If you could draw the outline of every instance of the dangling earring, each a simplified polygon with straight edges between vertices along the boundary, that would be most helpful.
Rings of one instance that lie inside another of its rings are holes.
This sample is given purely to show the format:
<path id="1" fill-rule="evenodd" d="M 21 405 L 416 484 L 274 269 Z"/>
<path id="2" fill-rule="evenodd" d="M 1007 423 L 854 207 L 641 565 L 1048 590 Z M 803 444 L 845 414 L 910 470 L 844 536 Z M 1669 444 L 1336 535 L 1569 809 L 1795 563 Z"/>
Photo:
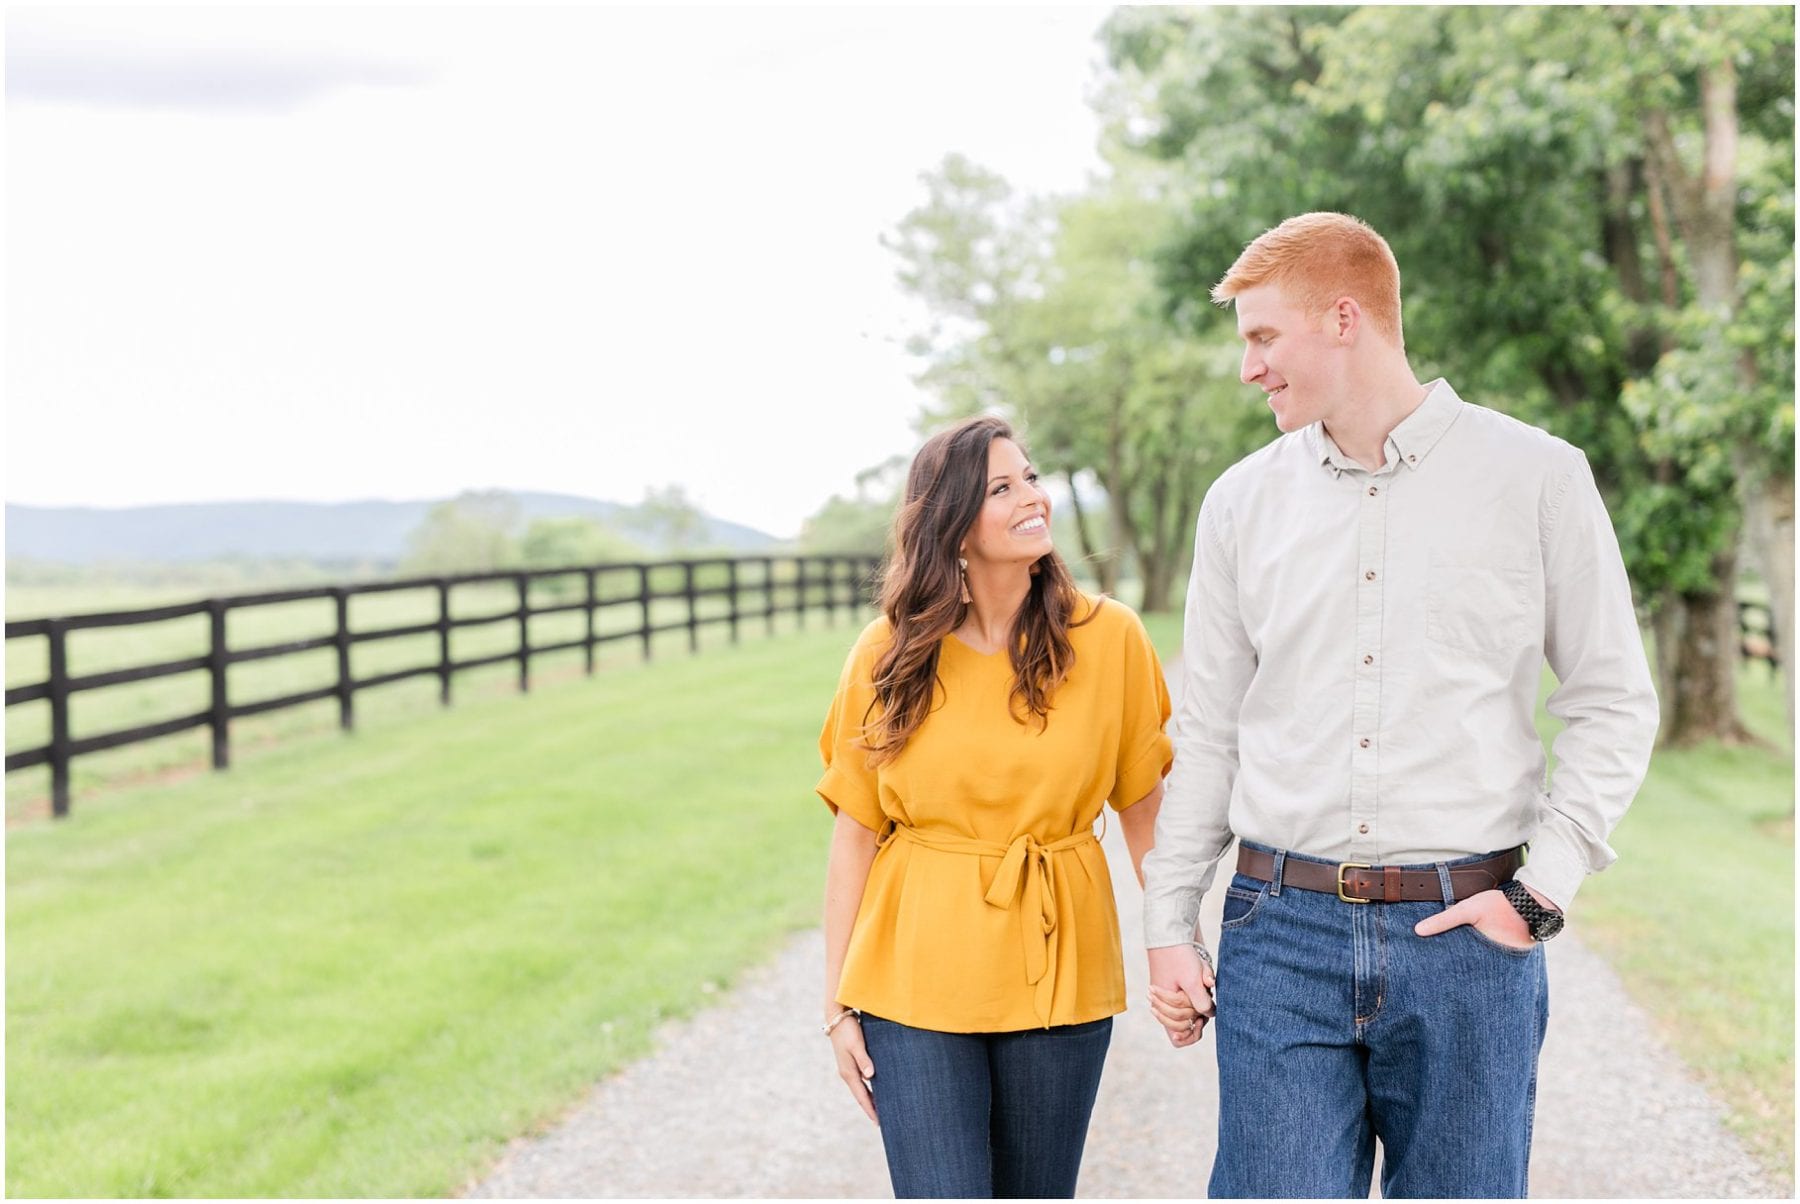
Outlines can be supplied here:
<path id="1" fill-rule="evenodd" d="M 972 600 L 968 587 L 966 571 L 968 562 L 966 558 L 958 557 L 960 584 L 960 601 L 964 604 L 969 604 Z"/>

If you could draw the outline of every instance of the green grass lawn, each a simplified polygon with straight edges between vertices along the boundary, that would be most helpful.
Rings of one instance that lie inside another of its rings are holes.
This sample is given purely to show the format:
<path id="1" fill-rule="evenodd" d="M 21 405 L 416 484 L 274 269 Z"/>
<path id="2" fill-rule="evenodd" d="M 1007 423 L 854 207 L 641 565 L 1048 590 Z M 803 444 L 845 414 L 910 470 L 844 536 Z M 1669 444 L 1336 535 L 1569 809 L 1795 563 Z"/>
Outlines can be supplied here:
<path id="1" fill-rule="evenodd" d="M 228 773 L 80 798 L 70 821 L 16 827 L 7 839 L 7 1191 L 40 1196 L 434 1196 L 454 1189 L 511 1138 L 549 1121 L 598 1078 L 644 1052 L 658 1019 L 691 1010 L 746 965 L 762 960 L 789 930 L 815 922 L 829 822 L 810 790 L 818 772 L 815 737 L 855 624 L 837 625 L 547 686 L 530 697 L 478 697 L 430 719 L 278 745 Z"/>
<path id="2" fill-rule="evenodd" d="M 70 731 L 78 739 L 203 711 L 211 704 L 209 676 L 200 671 L 75 694 L 70 701 Z M 210 645 L 209 617 L 201 614 L 141 626 L 79 630 L 68 636 L 69 672 L 81 675 L 205 655 Z M 209 764 L 210 732 L 202 727 L 169 737 L 76 758 L 70 771 L 74 806 L 95 789 L 145 781 Z M 97 588 L 9 587 L 5 606 L 11 619 L 145 608 L 202 597 L 192 589 L 116 585 Z M 232 610 L 227 617 L 227 646 L 235 651 L 327 635 L 336 630 L 335 604 L 328 598 Z M 234 705 L 329 686 L 337 681 L 336 652 L 331 647 L 229 667 L 227 694 Z M 232 722 L 233 754 L 332 730 L 338 725 L 337 702 L 329 699 Z M 434 622 L 438 613 L 437 592 L 428 588 L 355 596 L 349 604 L 350 629 L 359 632 Z M 351 670 L 356 679 L 438 662 L 438 636 L 429 633 L 352 645 Z M 426 676 L 356 693 L 357 722 L 430 714 L 439 708 L 437 679 Z M 517 621 L 507 620 L 452 631 L 451 656 L 460 661 L 509 652 L 518 648 Z M 454 618 L 497 615 L 517 606 L 516 587 L 503 582 L 460 585 L 450 594 Z M 6 775 L 8 820 L 47 813 L 50 784 L 48 765 Z M 5 748 L 9 753 L 45 744 L 49 735 L 49 703 L 41 699 L 7 708 Z M 41 635 L 7 641 L 6 686 L 33 684 L 47 677 L 47 642 Z M 516 690 L 517 664 L 505 663 L 457 673 L 453 686 L 455 698 L 510 695 Z M 530 618 L 531 642 L 538 647 L 583 637 L 585 615 L 564 613 Z M 529 598 L 534 607 L 578 601 L 583 587 L 578 577 L 534 581 Z M 643 621 L 640 607 L 632 601 L 598 609 L 595 630 L 603 635 L 635 631 Z M 552 679 L 582 672 L 583 653 L 574 650 L 533 658 L 533 680 Z M 642 659 L 636 638 L 598 645 L 597 658 L 602 670 Z M 657 626 L 686 622 L 686 604 L 677 598 L 653 601 L 650 621 Z M 635 573 L 602 575 L 599 590 L 602 600 L 635 592 Z M 687 633 L 675 630 L 654 636 L 654 656 L 687 655 Z M 743 570 L 743 611 L 762 606 L 761 567 Z M 651 590 L 664 594 L 682 588 L 680 566 L 660 566 L 651 573 Z M 728 598 L 700 598 L 696 610 L 703 622 L 729 613 Z M 809 625 L 820 626 L 825 590 L 808 588 Z M 723 568 L 711 565 L 695 572 L 700 588 L 724 584 Z M 726 639 L 725 624 L 707 624 L 701 637 L 710 646 Z M 792 605 L 793 585 L 777 584 L 777 605 Z M 761 617 L 741 622 L 747 636 L 765 631 Z M 792 564 L 777 566 L 778 583 L 792 578 Z M 793 617 L 781 616 L 777 629 L 793 629 Z"/>
<path id="3" fill-rule="evenodd" d="M 1634 997 L 1656 1017 L 1662 1034 L 1730 1111 L 1730 1123 L 1789 1191 L 1793 1183 L 1795 914 L 1793 844 L 1794 765 L 1779 688 L 1764 666 L 1752 665 L 1740 673 L 1740 698 L 1747 722 L 1771 743 L 1766 747 L 1665 750 L 1655 755 L 1646 783 L 1612 839 L 1619 860 L 1585 885 L 1572 915 L 1576 932 L 1610 959 Z"/>

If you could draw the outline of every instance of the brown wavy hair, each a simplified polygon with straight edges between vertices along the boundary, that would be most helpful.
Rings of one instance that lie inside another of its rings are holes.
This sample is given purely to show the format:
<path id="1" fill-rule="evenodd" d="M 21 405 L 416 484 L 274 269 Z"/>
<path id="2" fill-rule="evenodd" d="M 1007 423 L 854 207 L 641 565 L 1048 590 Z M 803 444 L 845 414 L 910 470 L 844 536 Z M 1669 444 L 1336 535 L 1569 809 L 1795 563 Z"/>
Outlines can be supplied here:
<path id="1" fill-rule="evenodd" d="M 873 667 L 875 698 L 864 718 L 863 741 L 873 766 L 893 761 L 927 717 L 941 684 L 937 672 L 941 641 L 963 622 L 968 605 L 960 601 L 959 546 L 976 521 L 987 494 L 989 444 L 1001 438 L 1017 441 L 1009 424 L 994 416 L 968 419 L 929 438 L 911 463 L 903 501 L 892 527 L 892 554 L 882 576 L 879 606 L 891 625 L 892 639 Z M 1053 550 L 1031 565 L 1031 587 L 1007 637 L 1014 679 L 1008 705 L 1018 723 L 1033 715 L 1046 727 L 1053 693 L 1067 678 L 1075 657 L 1069 633 L 1080 596 L 1064 560 Z"/>

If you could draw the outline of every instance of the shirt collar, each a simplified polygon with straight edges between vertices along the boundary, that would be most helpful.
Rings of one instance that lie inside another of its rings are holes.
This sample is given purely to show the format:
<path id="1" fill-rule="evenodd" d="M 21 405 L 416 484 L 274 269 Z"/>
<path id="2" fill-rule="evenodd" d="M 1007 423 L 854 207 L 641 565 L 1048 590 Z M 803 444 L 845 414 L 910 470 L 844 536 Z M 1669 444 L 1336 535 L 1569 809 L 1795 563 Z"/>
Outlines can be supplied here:
<path id="1" fill-rule="evenodd" d="M 1398 461 L 1416 469 L 1453 423 L 1463 407 L 1461 399 L 1442 377 L 1428 384 L 1426 395 L 1417 408 L 1390 433 L 1389 444 L 1396 451 Z"/>
<path id="2" fill-rule="evenodd" d="M 1384 449 L 1387 462 L 1384 472 L 1399 464 L 1417 469 L 1455 420 L 1464 404 L 1444 378 L 1438 378 L 1427 385 L 1427 393 L 1418 406 L 1390 433 Z M 1341 451 L 1327 433 L 1322 422 L 1316 422 L 1307 428 L 1306 435 L 1321 464 L 1335 475 L 1348 471 L 1368 471 Z"/>

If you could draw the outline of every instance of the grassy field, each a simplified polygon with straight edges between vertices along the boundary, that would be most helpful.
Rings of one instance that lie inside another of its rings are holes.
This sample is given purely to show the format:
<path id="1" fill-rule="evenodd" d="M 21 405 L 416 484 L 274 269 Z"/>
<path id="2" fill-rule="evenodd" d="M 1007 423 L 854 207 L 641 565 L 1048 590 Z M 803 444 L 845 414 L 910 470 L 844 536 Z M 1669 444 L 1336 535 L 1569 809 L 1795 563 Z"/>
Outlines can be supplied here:
<path id="1" fill-rule="evenodd" d="M 202 711 L 210 704 L 209 676 L 202 671 L 72 695 L 69 726 L 76 739 Z M 75 631 L 68 638 L 69 672 L 79 675 L 204 655 L 210 643 L 208 616 L 201 614 L 142 626 Z M 75 759 L 70 781 L 76 807 L 96 789 L 192 770 L 209 764 L 210 732 L 200 729 Z M 9 588 L 5 602 L 8 619 L 145 608 L 202 597 L 193 589 L 118 586 L 98 589 Z M 228 669 L 227 695 L 235 705 L 327 686 L 337 682 L 336 650 L 327 648 L 233 666 Z M 328 598 L 233 610 L 227 620 L 227 646 L 235 650 L 329 635 L 336 629 L 335 604 Z M 232 722 L 233 757 L 299 737 L 331 731 L 338 725 L 337 702 L 329 699 Z M 361 632 L 435 621 L 439 610 L 435 588 L 352 597 L 349 610 L 350 629 Z M 437 678 L 426 676 L 356 693 L 358 724 L 428 714 L 439 707 Z M 429 633 L 351 646 L 351 671 L 356 679 L 438 662 L 438 636 Z M 519 645 L 516 619 L 453 630 L 450 655 L 460 661 L 509 652 Z M 49 767 L 43 766 L 7 775 L 7 817 L 12 822 L 48 811 Z M 451 594 L 453 618 L 500 614 L 517 605 L 516 588 L 509 583 L 460 585 Z M 41 700 L 7 708 L 5 748 L 9 753 L 47 742 L 50 704 Z M 46 640 L 37 635 L 7 642 L 5 682 L 10 687 L 43 681 L 48 672 Z M 499 664 L 456 674 L 455 698 L 502 696 L 516 691 L 517 664 Z M 531 618 L 531 643 L 540 646 L 583 637 L 586 617 L 577 612 Z M 533 680 L 553 680 L 581 673 L 584 655 L 574 650 L 533 658 Z M 579 601 L 583 584 L 574 577 L 533 583 L 530 599 L 533 607 Z M 643 617 L 636 602 L 598 609 L 595 628 L 601 635 L 637 630 Z M 601 672 L 642 659 L 637 639 L 600 644 L 596 662 Z M 686 622 L 686 604 L 677 598 L 652 603 L 653 626 Z M 634 573 L 601 576 L 600 599 L 636 592 Z M 685 630 L 655 635 L 654 656 L 687 655 Z M 658 594 L 681 589 L 682 571 L 672 566 L 653 570 L 650 588 Z M 703 622 L 729 613 L 727 598 L 700 598 L 696 610 Z M 729 638 L 725 624 L 702 627 L 703 645 L 716 645 Z M 698 570 L 697 586 L 724 584 L 722 568 Z M 791 605 L 794 588 L 777 585 L 776 604 Z M 766 624 L 759 617 L 742 623 L 745 634 L 761 634 Z M 761 593 L 744 590 L 743 610 L 763 604 Z M 808 607 L 823 607 L 824 588 L 810 587 Z M 760 579 L 756 568 L 744 571 L 745 583 Z M 794 621 L 785 615 L 777 624 L 787 630 Z M 815 612 L 808 621 L 818 627 L 824 620 Z"/>
<path id="2" fill-rule="evenodd" d="M 379 724 L 350 738 L 294 739 L 237 768 L 174 785 L 112 791 L 81 802 L 69 822 L 15 827 L 7 840 L 7 1190 L 14 1195 L 183 1196 L 433 1196 L 452 1190 L 511 1138 L 551 1119 L 594 1080 L 643 1052 L 657 1020 L 693 1009 L 792 929 L 816 921 L 828 817 L 813 797 L 818 724 L 853 629 L 841 626 L 546 686 L 532 697 L 475 698 L 429 721 Z"/>

